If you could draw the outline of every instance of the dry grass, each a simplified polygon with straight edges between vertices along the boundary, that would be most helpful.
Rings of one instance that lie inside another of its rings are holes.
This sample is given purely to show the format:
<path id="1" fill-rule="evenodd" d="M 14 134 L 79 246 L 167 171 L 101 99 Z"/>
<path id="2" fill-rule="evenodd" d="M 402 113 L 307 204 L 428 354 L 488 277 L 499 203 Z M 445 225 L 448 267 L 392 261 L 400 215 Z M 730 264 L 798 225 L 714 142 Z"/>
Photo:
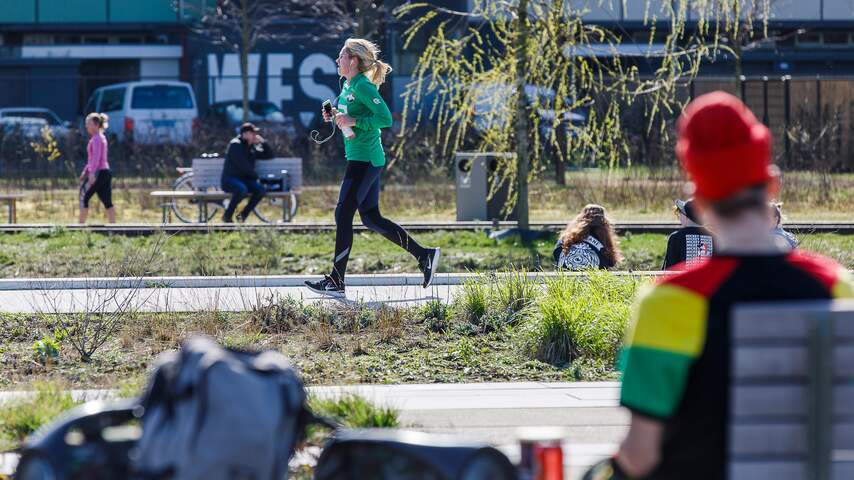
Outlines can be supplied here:
<path id="1" fill-rule="evenodd" d="M 562 188 L 549 179 L 539 179 L 530 185 L 531 220 L 566 220 L 588 203 L 599 203 L 607 207 L 616 220 L 670 220 L 670 206 L 673 199 L 683 196 L 681 173 L 670 169 L 654 171 L 641 167 L 628 170 L 594 170 L 568 173 L 568 185 Z M 782 197 L 788 217 L 792 220 L 848 220 L 854 205 L 854 174 L 829 175 L 813 172 L 787 172 L 784 177 Z M 453 182 L 444 178 L 436 178 L 434 182 L 427 181 L 412 185 L 385 185 L 381 200 L 381 208 L 386 215 L 397 220 L 453 220 L 455 216 L 455 194 Z M 74 223 L 78 213 L 76 189 L 45 189 L 26 190 L 28 197 L 19 204 L 19 223 Z M 161 218 L 160 208 L 148 193 L 153 190 L 170 188 L 170 182 L 147 184 L 131 179 L 118 179 L 114 185 L 114 201 L 119 222 L 159 222 Z M 338 184 L 306 186 L 300 199 L 301 205 L 297 221 L 331 221 L 338 194 Z M 90 213 L 91 223 L 101 223 L 105 217 L 102 208 L 96 200 Z"/>

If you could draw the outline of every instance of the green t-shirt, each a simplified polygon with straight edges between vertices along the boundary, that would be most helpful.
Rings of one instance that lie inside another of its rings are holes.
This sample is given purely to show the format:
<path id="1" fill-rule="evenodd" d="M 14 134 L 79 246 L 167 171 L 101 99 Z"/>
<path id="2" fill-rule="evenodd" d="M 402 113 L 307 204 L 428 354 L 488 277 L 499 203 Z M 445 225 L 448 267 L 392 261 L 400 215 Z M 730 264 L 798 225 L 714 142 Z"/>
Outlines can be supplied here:
<path id="1" fill-rule="evenodd" d="M 363 74 L 359 74 L 350 81 L 345 83 L 338 99 L 338 111 L 348 115 L 356 120 L 356 124 L 353 128 L 355 136 L 352 140 L 344 137 L 345 153 L 347 160 L 369 162 L 375 167 L 385 166 L 385 157 L 380 136 L 380 128 L 389 128 L 392 124 L 391 114 L 386 104 L 380 95 L 376 86 Z"/>

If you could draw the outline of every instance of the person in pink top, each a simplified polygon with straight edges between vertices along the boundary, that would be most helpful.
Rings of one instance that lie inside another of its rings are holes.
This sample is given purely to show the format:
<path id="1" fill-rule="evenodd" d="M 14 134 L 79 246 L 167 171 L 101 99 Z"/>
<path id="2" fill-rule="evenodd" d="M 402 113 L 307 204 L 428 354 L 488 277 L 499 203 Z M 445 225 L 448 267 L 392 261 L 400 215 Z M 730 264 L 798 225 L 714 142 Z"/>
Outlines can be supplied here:
<path id="1" fill-rule="evenodd" d="M 109 223 L 116 223 L 116 217 L 115 211 L 112 201 L 112 176 L 107 158 L 108 154 L 108 145 L 104 132 L 108 127 L 108 115 L 101 113 L 90 113 L 86 118 L 85 125 L 90 138 L 87 148 L 88 157 L 86 166 L 80 176 L 80 207 L 79 224 L 85 224 L 88 214 L 89 201 L 95 193 L 104 205 Z"/>

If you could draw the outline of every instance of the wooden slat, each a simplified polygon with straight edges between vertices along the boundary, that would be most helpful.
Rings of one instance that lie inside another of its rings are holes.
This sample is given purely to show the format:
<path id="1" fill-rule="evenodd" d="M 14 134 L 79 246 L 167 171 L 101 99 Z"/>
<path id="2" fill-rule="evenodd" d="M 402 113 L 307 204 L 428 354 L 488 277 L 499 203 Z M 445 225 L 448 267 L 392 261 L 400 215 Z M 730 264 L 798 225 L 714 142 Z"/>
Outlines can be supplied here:
<path id="1" fill-rule="evenodd" d="M 836 384 L 833 389 L 833 410 L 835 415 L 846 416 L 854 416 L 854 386 L 850 383 Z"/>
<path id="2" fill-rule="evenodd" d="M 791 416 L 806 415 L 808 411 L 808 387 L 804 385 L 777 385 L 771 386 L 760 385 L 756 386 L 736 386 L 732 395 L 731 414 L 740 420 L 746 417 L 763 416 Z"/>
<path id="3" fill-rule="evenodd" d="M 838 377 L 854 377 L 854 345 L 838 345 L 834 347 L 833 355 L 834 369 L 834 375 Z"/>
<path id="4" fill-rule="evenodd" d="M 808 322 L 804 321 L 800 313 L 781 310 L 775 311 L 764 304 L 764 306 L 743 306 L 735 311 L 733 323 L 733 338 L 737 341 L 754 339 L 789 339 L 802 340 L 806 338 L 808 331 Z M 744 316 L 749 317 L 749 321 L 741 320 Z"/>
<path id="5" fill-rule="evenodd" d="M 198 190 L 202 190 L 210 188 L 220 188 L 220 181 L 225 160 L 224 158 L 197 158 L 192 160 L 193 174 L 193 187 Z"/>
<path id="6" fill-rule="evenodd" d="M 807 453 L 808 439 L 807 427 L 805 423 L 793 423 L 789 424 L 737 424 L 730 427 L 729 445 L 730 453 L 736 456 L 781 455 L 802 455 Z"/>
<path id="7" fill-rule="evenodd" d="M 293 157 L 277 158 L 269 160 L 262 160 L 256 161 L 256 173 L 260 176 L 270 173 L 279 177 L 281 170 L 287 170 L 290 178 L 290 185 L 293 190 L 300 190 L 303 181 L 302 162 L 302 158 Z"/>
<path id="8" fill-rule="evenodd" d="M 835 450 L 846 450 L 854 452 L 854 423 L 850 422 L 834 422 L 832 436 L 832 448 Z"/>
<path id="9" fill-rule="evenodd" d="M 260 177 L 269 173 L 279 177 L 282 170 L 287 170 L 290 176 L 290 182 L 292 190 L 299 190 L 303 184 L 302 159 L 294 157 L 287 157 L 256 161 L 256 171 Z M 221 158 L 200 158 L 192 160 L 193 170 L 193 184 L 196 189 L 220 188 L 220 180 L 225 160 Z"/>
<path id="10" fill-rule="evenodd" d="M 791 462 L 775 461 L 763 461 L 761 462 L 735 462 L 730 464 L 728 480 L 809 480 L 806 470 L 806 464 L 803 462 L 789 461 Z"/>
<path id="11" fill-rule="evenodd" d="M 854 479 L 854 462 L 835 462 L 831 467 L 831 480 L 849 480 Z"/>
<path id="12" fill-rule="evenodd" d="M 801 378 L 807 376 L 807 349 L 805 345 L 800 347 L 752 346 L 735 347 L 734 351 L 735 371 L 735 378 L 739 379 L 760 378 L 789 378 L 796 377 Z"/>

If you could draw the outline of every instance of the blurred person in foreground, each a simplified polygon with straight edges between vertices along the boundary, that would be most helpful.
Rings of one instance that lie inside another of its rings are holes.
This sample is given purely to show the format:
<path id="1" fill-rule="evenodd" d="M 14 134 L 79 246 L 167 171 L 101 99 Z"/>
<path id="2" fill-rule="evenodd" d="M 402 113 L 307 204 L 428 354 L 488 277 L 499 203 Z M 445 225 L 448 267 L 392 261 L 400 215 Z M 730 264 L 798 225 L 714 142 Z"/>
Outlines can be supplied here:
<path id="1" fill-rule="evenodd" d="M 672 233 L 669 237 L 662 270 L 683 270 L 710 258 L 714 251 L 714 243 L 712 235 L 702 225 L 702 221 L 699 217 L 693 198 L 686 201 L 676 200 L 674 206 L 674 211 L 681 225 L 680 229 Z"/>
<path id="2" fill-rule="evenodd" d="M 677 155 L 695 189 L 695 198 L 701 218 L 715 234 L 715 252 L 708 261 L 664 278 L 637 300 L 621 358 L 622 379 L 621 404 L 632 412 L 629 431 L 615 455 L 591 468 L 584 478 L 590 480 L 643 478 L 662 479 L 720 480 L 725 478 L 730 346 L 729 315 L 732 306 L 740 303 L 845 298 L 854 297 L 854 291 L 848 272 L 833 261 L 792 249 L 777 240 L 768 227 L 769 201 L 779 190 L 778 174 L 770 163 L 770 133 L 739 99 L 723 92 L 714 92 L 700 97 L 687 106 L 678 123 Z"/>
<path id="3" fill-rule="evenodd" d="M 116 223 L 115 209 L 112 200 L 112 173 L 108 161 L 108 143 L 104 132 L 108 127 L 108 115 L 101 113 L 89 113 L 85 121 L 85 128 L 90 137 L 87 147 L 87 163 L 79 178 L 81 185 L 79 195 L 80 207 L 78 223 L 85 224 L 87 220 L 90 200 L 96 194 L 104 206 L 109 223 Z"/>
<path id="4" fill-rule="evenodd" d="M 266 192 L 265 187 L 261 184 L 255 171 L 255 161 L 261 159 L 270 159 L 274 157 L 272 149 L 260 134 L 260 130 L 254 125 L 250 123 L 245 123 L 240 127 L 239 135 L 230 141 L 221 178 L 221 185 L 224 191 L 233 194 L 223 216 L 223 223 L 232 223 L 234 213 L 240 201 L 249 196 L 249 200 L 238 217 L 239 221 L 244 222 L 261 200 Z"/>

